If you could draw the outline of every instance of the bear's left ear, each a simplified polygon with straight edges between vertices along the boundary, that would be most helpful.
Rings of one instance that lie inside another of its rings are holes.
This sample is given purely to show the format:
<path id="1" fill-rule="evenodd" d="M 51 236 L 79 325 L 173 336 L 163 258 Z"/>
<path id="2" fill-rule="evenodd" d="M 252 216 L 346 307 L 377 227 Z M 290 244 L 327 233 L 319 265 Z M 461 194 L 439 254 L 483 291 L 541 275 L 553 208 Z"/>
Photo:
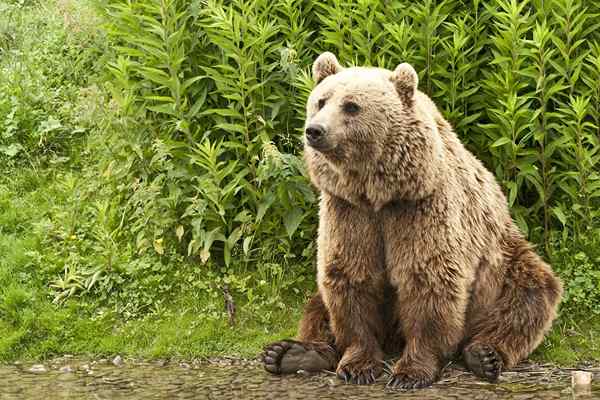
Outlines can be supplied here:
<path id="1" fill-rule="evenodd" d="M 390 79 L 394 84 L 401 99 L 406 105 L 410 106 L 413 104 L 418 84 L 418 76 L 414 68 L 409 63 L 402 63 L 397 66 L 390 77 Z"/>
<path id="2" fill-rule="evenodd" d="M 332 75 L 337 73 L 343 69 L 339 63 L 336 57 L 333 53 L 329 52 L 324 52 L 316 59 L 312 66 L 313 78 L 316 84 L 320 83 L 324 79 L 328 76 Z"/>

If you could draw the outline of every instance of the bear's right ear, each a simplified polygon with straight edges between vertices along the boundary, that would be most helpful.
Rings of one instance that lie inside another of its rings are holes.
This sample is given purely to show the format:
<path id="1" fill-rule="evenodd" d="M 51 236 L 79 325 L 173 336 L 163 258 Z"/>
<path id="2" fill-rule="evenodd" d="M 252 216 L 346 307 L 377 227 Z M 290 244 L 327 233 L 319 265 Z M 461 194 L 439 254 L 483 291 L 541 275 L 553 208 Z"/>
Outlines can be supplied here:
<path id="1" fill-rule="evenodd" d="M 312 66 L 313 78 L 316 84 L 320 83 L 326 77 L 337 73 L 342 70 L 342 68 L 337 59 L 335 55 L 330 52 L 324 52 L 316 59 Z"/>
<path id="2" fill-rule="evenodd" d="M 409 63 L 402 63 L 397 66 L 390 77 L 390 79 L 394 84 L 401 99 L 406 105 L 410 106 L 413 104 L 418 85 L 418 76 L 414 68 Z"/>

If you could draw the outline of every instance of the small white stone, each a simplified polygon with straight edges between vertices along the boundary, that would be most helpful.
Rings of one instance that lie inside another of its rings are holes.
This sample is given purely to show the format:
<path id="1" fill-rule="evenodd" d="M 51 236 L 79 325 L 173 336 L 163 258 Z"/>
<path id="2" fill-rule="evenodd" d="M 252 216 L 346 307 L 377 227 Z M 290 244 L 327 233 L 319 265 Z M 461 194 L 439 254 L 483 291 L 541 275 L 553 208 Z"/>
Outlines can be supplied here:
<path id="1" fill-rule="evenodd" d="M 571 375 L 572 379 L 571 381 L 572 383 L 572 387 L 575 388 L 586 388 L 591 386 L 592 377 L 592 373 L 591 372 L 583 371 L 573 371 Z"/>
<path id="2" fill-rule="evenodd" d="M 117 355 L 112 361 L 113 365 L 118 366 L 119 366 L 123 365 L 123 361 L 121 356 L 119 355 Z"/>
<path id="3" fill-rule="evenodd" d="M 73 372 L 73 370 L 71 366 L 67 365 L 62 367 L 59 369 L 59 372 L 64 373 L 69 373 Z"/>
<path id="4" fill-rule="evenodd" d="M 46 367 L 44 365 L 40 364 L 34 364 L 29 370 L 29 372 L 38 373 L 42 373 L 47 371 Z"/>

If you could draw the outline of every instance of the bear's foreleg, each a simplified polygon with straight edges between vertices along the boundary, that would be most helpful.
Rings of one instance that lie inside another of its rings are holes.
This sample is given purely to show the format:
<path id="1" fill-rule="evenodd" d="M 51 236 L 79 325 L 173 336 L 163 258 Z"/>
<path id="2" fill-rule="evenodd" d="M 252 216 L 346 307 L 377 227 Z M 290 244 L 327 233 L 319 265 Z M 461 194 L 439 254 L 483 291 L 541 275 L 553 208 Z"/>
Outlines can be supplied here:
<path id="1" fill-rule="evenodd" d="M 391 388 L 412 389 L 426 387 L 438 379 L 444 365 L 456 352 L 460 343 L 463 339 L 465 330 L 464 318 L 468 297 L 464 274 L 460 274 L 461 269 L 459 264 L 451 254 L 429 257 L 427 261 L 397 273 L 398 282 L 398 319 L 406 342 L 403 353 L 392 369 L 392 376 L 388 384 Z"/>
<path id="2" fill-rule="evenodd" d="M 364 282 L 353 282 L 347 277 L 337 276 L 326 284 L 329 299 L 328 308 L 330 312 L 332 329 L 335 337 L 335 346 L 342 356 L 336 371 L 339 378 L 347 382 L 362 384 L 374 383 L 376 379 L 383 371 L 383 352 L 381 348 L 385 325 L 378 305 L 381 301 L 374 286 Z"/>
<path id="3" fill-rule="evenodd" d="M 420 300 L 416 298 L 412 301 L 421 303 L 412 310 L 412 315 L 405 310 L 402 314 L 403 332 L 406 342 L 401 358 L 394 364 L 391 378 L 388 384 L 389 387 L 403 389 L 415 389 L 429 386 L 438 379 L 445 362 L 455 353 L 461 338 L 463 330 L 463 323 L 459 317 L 450 310 L 457 308 L 447 298 L 425 297 Z"/>
<path id="4" fill-rule="evenodd" d="M 351 383 L 366 384 L 373 383 L 383 370 L 383 353 L 381 346 L 385 333 L 385 326 L 381 309 L 384 299 L 386 277 L 383 265 L 383 244 L 377 218 L 373 212 L 355 207 L 340 199 L 324 195 L 321 202 L 318 250 L 318 283 L 326 307 L 329 313 L 331 329 L 335 340 L 335 346 L 341 356 L 336 372 L 339 378 Z"/>

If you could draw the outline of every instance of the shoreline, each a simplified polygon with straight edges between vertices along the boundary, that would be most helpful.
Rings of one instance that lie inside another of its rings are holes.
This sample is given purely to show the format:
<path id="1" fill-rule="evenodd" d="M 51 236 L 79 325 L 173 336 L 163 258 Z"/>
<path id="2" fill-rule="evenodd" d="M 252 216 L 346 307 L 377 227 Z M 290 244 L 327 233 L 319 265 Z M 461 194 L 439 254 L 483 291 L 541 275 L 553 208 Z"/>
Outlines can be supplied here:
<path id="1" fill-rule="evenodd" d="M 30 359 L 7 362 L 0 362 L 0 367 L 6 367 L 11 366 L 25 369 L 28 366 L 43 365 L 56 370 L 63 364 L 97 365 L 121 367 L 147 366 L 164 367 L 180 367 L 186 369 L 197 369 L 207 366 L 238 367 L 260 367 L 262 364 L 259 357 L 250 358 L 246 357 L 224 356 L 190 358 L 178 357 L 141 357 L 114 355 L 110 357 L 104 356 L 92 356 L 66 354 L 43 360 L 36 360 Z M 527 373 L 542 369 L 549 369 L 565 371 L 576 371 L 583 370 L 600 374 L 600 362 L 593 360 L 584 360 L 572 365 L 562 365 L 556 362 L 545 362 L 526 359 L 513 368 L 502 372 L 513 373 L 523 372 Z M 444 370 L 466 370 L 460 360 L 455 360 L 448 363 Z M 383 361 L 387 364 L 393 362 L 396 358 L 389 358 Z"/>

